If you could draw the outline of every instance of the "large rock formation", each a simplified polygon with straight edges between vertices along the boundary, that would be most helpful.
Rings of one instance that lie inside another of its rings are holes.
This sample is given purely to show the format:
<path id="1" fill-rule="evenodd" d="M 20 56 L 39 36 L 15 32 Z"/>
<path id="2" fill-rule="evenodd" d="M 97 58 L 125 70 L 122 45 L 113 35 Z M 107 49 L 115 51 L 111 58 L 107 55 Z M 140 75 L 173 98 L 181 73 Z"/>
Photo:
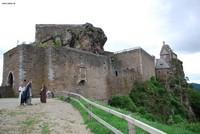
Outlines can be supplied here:
<path id="1" fill-rule="evenodd" d="M 45 45 L 68 46 L 66 47 L 78 48 L 83 50 L 90 51 L 94 53 L 103 53 L 104 50 L 103 47 L 107 39 L 107 38 L 102 29 L 100 28 L 95 27 L 91 24 L 88 23 L 81 25 L 62 25 L 44 24 L 40 24 L 36 25 L 36 43 L 44 46 Z"/>

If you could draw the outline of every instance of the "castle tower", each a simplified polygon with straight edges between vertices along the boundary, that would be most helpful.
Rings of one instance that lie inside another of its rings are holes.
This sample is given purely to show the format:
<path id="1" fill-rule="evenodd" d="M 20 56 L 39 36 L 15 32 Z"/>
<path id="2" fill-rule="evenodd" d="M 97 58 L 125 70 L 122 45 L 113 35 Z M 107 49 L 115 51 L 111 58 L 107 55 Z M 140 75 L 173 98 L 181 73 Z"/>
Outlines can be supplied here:
<path id="1" fill-rule="evenodd" d="M 160 59 L 162 59 L 170 65 L 170 63 L 172 60 L 173 59 L 177 59 L 177 55 L 173 52 L 169 45 L 164 42 L 166 41 L 163 41 L 163 45 L 160 52 Z"/>
<path id="2" fill-rule="evenodd" d="M 170 47 L 170 46 L 163 41 L 163 45 L 160 52 L 160 59 L 156 59 L 156 67 L 155 65 L 156 71 L 156 76 L 159 80 L 163 82 L 167 82 L 169 79 L 170 78 L 174 76 L 175 78 L 176 76 L 183 77 L 184 79 L 184 74 L 182 65 L 182 61 L 180 61 L 177 57 L 177 56 Z"/>

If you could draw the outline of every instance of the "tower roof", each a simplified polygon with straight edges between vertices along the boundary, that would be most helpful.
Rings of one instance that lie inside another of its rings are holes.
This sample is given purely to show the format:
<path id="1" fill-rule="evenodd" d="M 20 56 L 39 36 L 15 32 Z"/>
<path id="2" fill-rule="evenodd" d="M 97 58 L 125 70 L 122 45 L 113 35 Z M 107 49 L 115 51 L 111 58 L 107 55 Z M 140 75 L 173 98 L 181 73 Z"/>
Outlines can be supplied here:
<path id="1" fill-rule="evenodd" d="M 173 53 L 173 52 L 169 45 L 164 42 L 166 41 L 163 41 L 163 45 L 160 52 L 160 55 Z"/>

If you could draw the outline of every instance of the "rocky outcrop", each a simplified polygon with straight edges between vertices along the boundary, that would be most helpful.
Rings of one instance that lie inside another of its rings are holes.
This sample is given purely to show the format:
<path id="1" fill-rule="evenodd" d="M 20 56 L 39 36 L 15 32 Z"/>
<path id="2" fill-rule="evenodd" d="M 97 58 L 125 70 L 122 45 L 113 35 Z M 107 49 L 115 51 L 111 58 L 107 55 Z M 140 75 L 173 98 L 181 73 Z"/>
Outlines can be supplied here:
<path id="1" fill-rule="evenodd" d="M 49 24 L 36 25 L 36 43 L 42 45 L 50 45 L 54 44 L 57 46 L 64 46 L 81 49 L 83 50 L 90 51 L 94 53 L 98 53 L 100 54 L 104 52 L 104 50 L 103 48 L 107 38 L 102 29 L 100 28 L 95 27 L 91 24 L 89 23 L 85 23 L 87 24 L 79 25 L 47 25 Z"/>
<path id="2" fill-rule="evenodd" d="M 180 103 L 185 111 L 187 116 L 188 116 L 188 119 L 193 120 L 195 120 L 195 116 L 190 104 L 188 96 L 188 84 L 185 78 L 182 62 L 178 59 L 177 54 L 174 53 L 168 44 L 165 44 L 165 42 L 163 42 L 163 45 L 160 52 L 160 59 L 157 59 L 156 62 L 156 75 L 157 79 L 161 82 L 172 95 L 176 96 L 176 101 Z"/>

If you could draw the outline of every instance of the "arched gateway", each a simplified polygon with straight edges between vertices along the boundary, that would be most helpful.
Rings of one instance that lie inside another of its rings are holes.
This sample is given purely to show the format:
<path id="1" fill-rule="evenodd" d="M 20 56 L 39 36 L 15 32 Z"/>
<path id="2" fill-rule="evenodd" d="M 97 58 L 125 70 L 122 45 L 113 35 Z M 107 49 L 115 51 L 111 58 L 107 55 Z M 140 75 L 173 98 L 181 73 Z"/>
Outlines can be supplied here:
<path id="1" fill-rule="evenodd" d="M 13 87 L 13 73 L 11 71 L 8 76 L 8 78 L 7 82 L 8 86 Z"/>

